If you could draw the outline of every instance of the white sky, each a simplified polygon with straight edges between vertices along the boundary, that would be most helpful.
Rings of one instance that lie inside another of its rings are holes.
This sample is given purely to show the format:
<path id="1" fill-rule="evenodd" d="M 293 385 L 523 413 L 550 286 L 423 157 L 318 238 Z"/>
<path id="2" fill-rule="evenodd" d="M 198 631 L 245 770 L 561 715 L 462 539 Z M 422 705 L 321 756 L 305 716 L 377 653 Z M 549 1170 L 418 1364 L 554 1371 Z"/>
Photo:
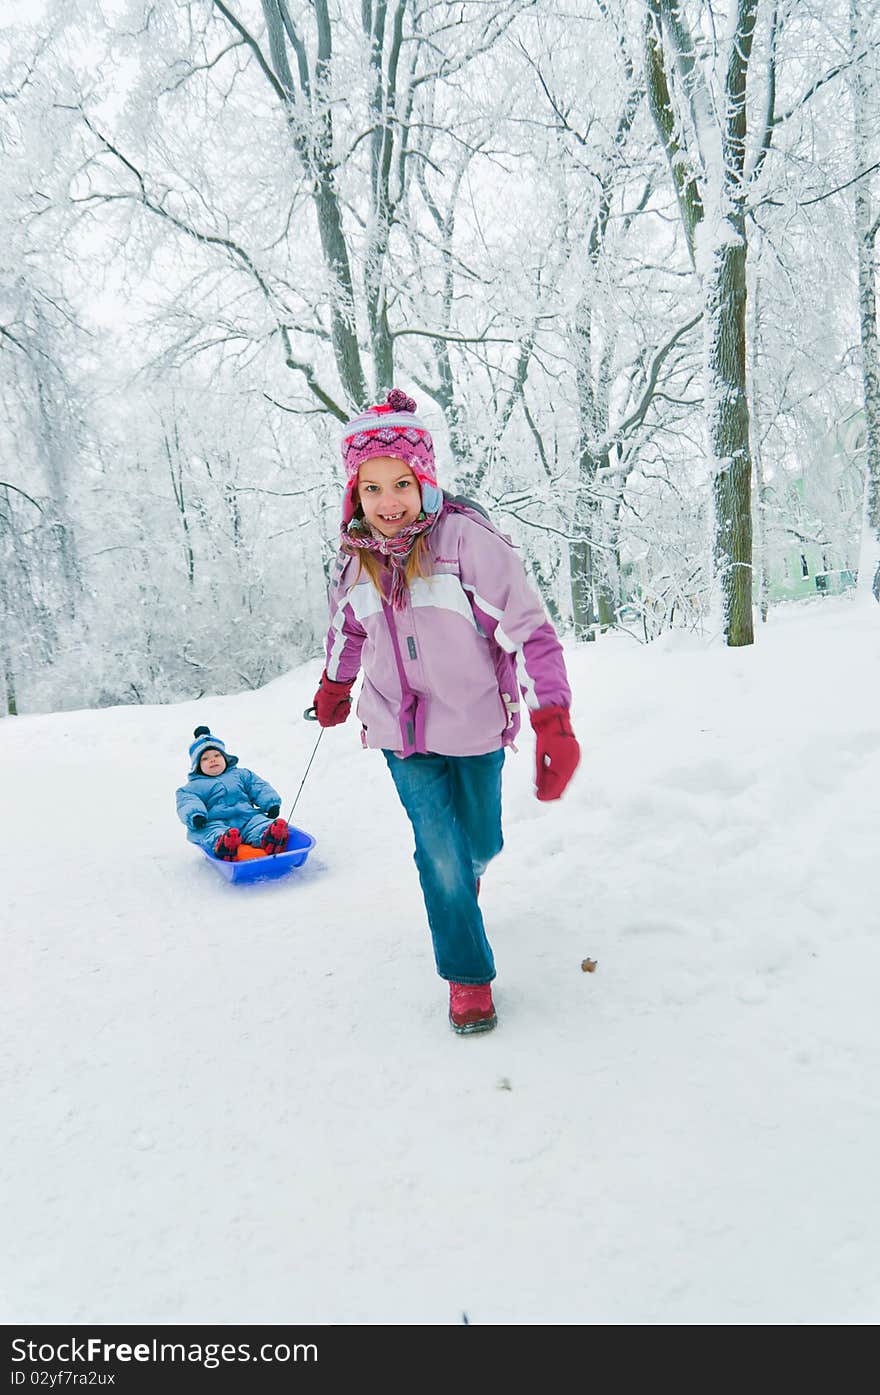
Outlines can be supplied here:
<path id="1" fill-rule="evenodd" d="M 776 611 L 753 648 L 730 652 L 685 635 L 645 648 L 624 635 L 568 650 L 584 764 L 561 805 L 538 805 L 531 793 L 532 736 L 506 769 L 506 850 L 486 876 L 482 902 L 497 960 L 498 1030 L 479 1038 L 454 1037 L 431 957 L 407 827 L 380 755 L 361 752 L 354 723 L 325 733 L 294 820 L 318 839 L 307 864 L 284 881 L 250 888 L 229 886 L 186 841 L 172 803 L 193 726 L 204 720 L 291 802 L 317 734 L 299 715 L 313 695 L 319 665 L 300 668 L 256 693 L 161 708 L 130 708 L 0 720 L 5 995 L 0 1047 L 9 1067 L 2 1107 L 7 1208 L 2 1265 L 6 1322 L 257 1322 L 485 1324 L 869 1324 L 880 1312 L 880 1207 L 875 1172 L 880 1143 L 876 825 L 880 768 L 877 609 L 833 599 Z"/>
<path id="2" fill-rule="evenodd" d="M 35 27 L 42 21 L 46 12 L 47 0 L 0 0 L 0 28 L 5 28 L 17 25 L 28 27 Z"/>

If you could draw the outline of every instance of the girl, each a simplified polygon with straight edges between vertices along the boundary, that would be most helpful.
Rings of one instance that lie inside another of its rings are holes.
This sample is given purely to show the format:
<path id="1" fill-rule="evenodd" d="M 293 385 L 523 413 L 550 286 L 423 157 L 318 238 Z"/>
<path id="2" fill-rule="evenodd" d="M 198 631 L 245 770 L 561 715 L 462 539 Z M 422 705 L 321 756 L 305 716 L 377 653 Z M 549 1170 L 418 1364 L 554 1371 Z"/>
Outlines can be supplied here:
<path id="1" fill-rule="evenodd" d="M 449 1020 L 456 1033 L 490 1030 L 496 1022 L 491 986 L 496 969 L 478 903 L 481 878 L 490 860 L 502 850 L 501 777 L 506 748 L 514 742 L 520 724 L 518 690 L 522 691 L 536 735 L 536 794 L 541 801 L 560 798 L 581 757 L 569 720 L 570 694 L 561 646 L 509 539 L 497 532 L 478 506 L 444 495 L 437 486 L 432 439 L 411 398 L 395 388 L 385 402 L 347 423 L 341 443 L 346 476 L 340 550 L 330 588 L 330 619 L 325 668 L 314 701 L 316 719 L 325 727 L 344 722 L 350 712 L 352 687 L 361 668 L 363 681 L 357 710 L 364 746 L 381 749 L 414 832 L 416 861 L 439 975 L 450 983 Z"/>
<path id="2" fill-rule="evenodd" d="M 279 817 L 281 798 L 271 785 L 253 772 L 238 765 L 238 756 L 227 754 L 223 742 L 211 733 L 208 727 L 201 726 L 195 729 L 193 742 L 189 746 L 190 769 L 187 783 L 176 791 L 177 814 L 188 829 L 187 838 L 224 861 L 240 860 L 246 848 L 256 848 L 269 855 L 285 851 L 289 834 L 287 822 Z"/>

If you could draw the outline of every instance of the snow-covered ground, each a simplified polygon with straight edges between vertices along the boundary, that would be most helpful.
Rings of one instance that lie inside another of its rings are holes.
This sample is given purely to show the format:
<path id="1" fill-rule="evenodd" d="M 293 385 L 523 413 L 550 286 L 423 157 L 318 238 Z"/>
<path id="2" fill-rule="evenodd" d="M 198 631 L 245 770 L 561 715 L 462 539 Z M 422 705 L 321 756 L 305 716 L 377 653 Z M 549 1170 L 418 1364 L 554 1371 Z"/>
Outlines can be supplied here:
<path id="1" fill-rule="evenodd" d="M 496 1032 L 458 1039 L 447 1026 L 445 986 L 435 977 L 407 826 L 380 754 L 361 752 L 355 723 L 325 732 L 293 820 L 318 840 L 305 866 L 284 880 L 250 887 L 227 884 L 188 843 L 173 810 L 193 726 L 205 721 L 292 802 L 318 731 L 303 720 L 321 664 L 300 668 L 257 693 L 172 706 L 69 713 L 0 721 L 3 921 L 3 1322 L 437 1324 L 788 1324 L 874 1324 L 880 1314 L 880 1013 L 880 851 L 880 649 L 876 608 L 833 598 L 774 613 L 752 649 L 728 651 L 682 635 L 645 647 L 622 635 L 568 650 L 583 764 L 562 803 L 542 806 L 532 797 L 532 733 L 506 765 L 505 851 L 485 878 L 482 902 L 498 966 Z"/>

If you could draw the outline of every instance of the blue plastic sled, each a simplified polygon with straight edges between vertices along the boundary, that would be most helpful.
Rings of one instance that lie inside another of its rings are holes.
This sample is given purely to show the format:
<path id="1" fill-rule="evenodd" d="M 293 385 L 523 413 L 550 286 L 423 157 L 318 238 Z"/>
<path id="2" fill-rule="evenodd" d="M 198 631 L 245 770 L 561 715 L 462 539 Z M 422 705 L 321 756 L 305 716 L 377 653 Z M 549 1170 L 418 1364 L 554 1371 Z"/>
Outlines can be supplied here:
<path id="1" fill-rule="evenodd" d="M 280 878 L 304 864 L 316 840 L 303 830 L 291 825 L 289 829 L 288 845 L 283 853 L 240 861 L 226 861 L 215 857 L 213 853 L 205 849 L 201 850 L 210 863 L 229 881 L 235 883 L 253 882 Z"/>

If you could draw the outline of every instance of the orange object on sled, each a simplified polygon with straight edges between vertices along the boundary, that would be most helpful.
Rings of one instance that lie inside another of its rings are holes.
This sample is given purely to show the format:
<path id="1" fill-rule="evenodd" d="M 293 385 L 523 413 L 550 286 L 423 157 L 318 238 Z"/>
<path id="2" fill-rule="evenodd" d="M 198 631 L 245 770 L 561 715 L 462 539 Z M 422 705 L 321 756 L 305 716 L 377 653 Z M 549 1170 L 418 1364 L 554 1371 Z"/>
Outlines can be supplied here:
<path id="1" fill-rule="evenodd" d="M 268 855 L 265 850 L 243 843 L 241 843 L 237 850 L 236 861 L 245 861 L 260 858 L 264 858 Z"/>

